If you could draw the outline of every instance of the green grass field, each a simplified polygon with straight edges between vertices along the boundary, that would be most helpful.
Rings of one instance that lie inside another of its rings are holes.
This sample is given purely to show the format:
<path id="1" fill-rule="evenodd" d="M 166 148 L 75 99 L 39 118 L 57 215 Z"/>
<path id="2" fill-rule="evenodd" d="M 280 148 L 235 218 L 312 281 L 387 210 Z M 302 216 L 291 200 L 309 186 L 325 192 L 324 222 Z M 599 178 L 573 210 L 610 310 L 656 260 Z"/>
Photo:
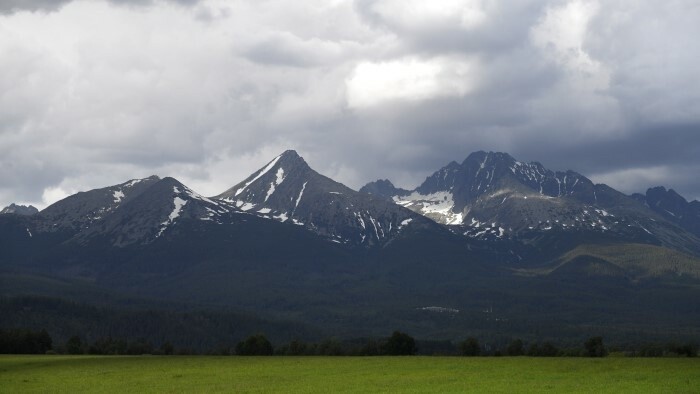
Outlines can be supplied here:
<path id="1" fill-rule="evenodd" d="M 0 393 L 42 392 L 91 393 L 114 392 L 142 393 L 147 392 L 294 392 L 315 393 L 344 392 L 398 392 L 421 393 L 425 392 L 532 393 L 552 392 L 625 393 L 700 393 L 700 359 L 665 358 L 661 359 L 619 358 L 592 359 L 582 358 L 525 358 L 389 357 L 229 357 L 179 356 L 164 357 L 150 356 L 0 356 Z"/>

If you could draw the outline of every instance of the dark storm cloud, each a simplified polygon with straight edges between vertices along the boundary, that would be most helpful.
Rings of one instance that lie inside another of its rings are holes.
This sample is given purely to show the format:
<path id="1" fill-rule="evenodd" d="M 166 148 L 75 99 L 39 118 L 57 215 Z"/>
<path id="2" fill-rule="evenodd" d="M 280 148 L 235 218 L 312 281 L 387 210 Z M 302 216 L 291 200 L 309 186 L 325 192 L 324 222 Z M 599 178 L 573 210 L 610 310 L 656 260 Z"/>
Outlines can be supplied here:
<path id="1" fill-rule="evenodd" d="M 308 40 L 304 40 L 297 36 L 290 34 L 275 33 L 254 44 L 243 54 L 249 59 L 254 62 L 264 65 L 271 65 L 297 67 L 311 67 L 320 65 L 337 63 L 338 59 L 343 56 L 343 52 L 339 45 L 329 41 L 325 41 L 317 39 Z"/>
<path id="2" fill-rule="evenodd" d="M 59 9 L 64 5 L 73 0 L 4 0 L 0 2 L 0 14 L 10 14 L 21 11 L 29 11 L 34 12 L 38 11 L 45 12 L 51 12 Z"/>
<path id="3" fill-rule="evenodd" d="M 697 124 L 680 124 L 650 125 L 644 129 L 634 130 L 633 137 L 626 135 L 609 140 L 584 142 L 558 150 L 543 149 L 535 145 L 520 148 L 514 151 L 526 158 L 541 161 L 550 168 L 560 170 L 571 169 L 595 179 L 601 174 L 620 172 L 607 177 L 603 176 L 599 179 L 627 193 L 644 192 L 649 187 L 661 185 L 672 188 L 690 199 L 700 198 L 700 187 L 697 176 L 700 171 L 700 123 Z M 640 179 L 623 179 L 631 174 L 640 175 Z"/>
<path id="4" fill-rule="evenodd" d="M 217 194 L 236 183 L 286 149 L 297 149 L 315 169 L 356 189 L 376 178 L 389 178 L 402 187 L 414 187 L 433 171 L 476 150 L 506 151 L 521 161 L 539 161 L 553 170 L 571 169 L 629 193 L 660 184 L 675 189 L 688 198 L 700 198 L 700 151 L 700 74 L 697 69 L 700 9 L 693 1 L 653 2 L 606 2 L 594 0 L 526 0 L 515 2 L 476 0 L 367 0 L 247 1 L 188 0 L 74 1 L 66 7 L 67 1 L 0 1 L 0 179 L 0 206 L 15 201 L 42 205 L 64 194 L 153 174 L 175 176 L 203 194 Z M 16 14 L 18 10 L 45 12 Z"/>

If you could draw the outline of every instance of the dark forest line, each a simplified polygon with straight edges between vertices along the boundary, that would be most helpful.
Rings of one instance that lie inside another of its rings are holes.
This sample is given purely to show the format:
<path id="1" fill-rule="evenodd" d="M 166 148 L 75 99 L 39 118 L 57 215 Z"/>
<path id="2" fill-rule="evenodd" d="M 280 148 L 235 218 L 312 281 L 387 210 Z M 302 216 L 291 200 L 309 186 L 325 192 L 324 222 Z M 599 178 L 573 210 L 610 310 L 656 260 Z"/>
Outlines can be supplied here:
<path id="1" fill-rule="evenodd" d="M 29 329 L 0 329 L 0 354 L 139 355 L 165 355 L 274 356 L 410 356 L 415 355 L 488 357 L 511 356 L 548 357 L 605 357 L 612 353 L 628 357 L 698 357 L 699 347 L 697 343 L 642 344 L 635 347 L 606 347 L 603 337 L 591 337 L 582 342 L 581 346 L 564 348 L 550 342 L 538 342 L 526 343 L 519 339 L 514 339 L 506 346 L 497 348 L 482 344 L 477 338 L 470 337 L 458 343 L 446 341 L 418 341 L 408 334 L 398 331 L 385 338 L 369 339 L 340 340 L 332 338 L 317 342 L 307 342 L 296 340 L 274 347 L 264 334 L 254 334 L 232 346 L 223 346 L 202 350 L 174 346 L 170 341 L 154 344 L 145 339 L 127 340 L 120 338 L 104 337 L 89 343 L 77 334 L 60 343 L 55 342 L 45 329 L 36 331 Z"/>

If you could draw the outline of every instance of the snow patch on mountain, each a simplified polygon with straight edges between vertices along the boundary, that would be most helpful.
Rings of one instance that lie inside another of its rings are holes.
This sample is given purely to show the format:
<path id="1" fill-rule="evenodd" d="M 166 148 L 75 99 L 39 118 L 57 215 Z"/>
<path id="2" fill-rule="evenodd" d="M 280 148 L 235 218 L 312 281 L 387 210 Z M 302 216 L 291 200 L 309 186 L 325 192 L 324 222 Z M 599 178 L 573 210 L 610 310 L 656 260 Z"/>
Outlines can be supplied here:
<path id="1" fill-rule="evenodd" d="M 125 196 L 122 190 L 118 190 L 113 192 L 114 203 L 120 203 L 121 201 Z"/>
<path id="2" fill-rule="evenodd" d="M 276 175 L 276 181 L 275 179 L 276 185 L 280 185 L 284 180 L 285 178 L 285 174 L 284 169 L 280 167 L 277 172 Z"/>
<path id="3" fill-rule="evenodd" d="M 462 224 L 464 218 L 462 212 L 453 212 L 454 204 L 453 193 L 446 191 L 437 192 L 425 195 L 418 192 L 414 192 L 406 196 L 394 196 L 393 201 L 397 204 L 418 212 L 440 223 L 450 225 L 458 225 Z"/>
<path id="4" fill-rule="evenodd" d="M 289 218 L 286 212 L 285 213 L 281 213 L 278 215 L 273 216 L 273 219 L 277 220 L 281 222 L 286 222 Z"/>
<path id="5" fill-rule="evenodd" d="M 413 220 L 412 218 L 408 218 L 408 219 L 403 220 L 398 227 L 398 230 L 400 230 L 404 227 L 411 223 Z"/>
<path id="6" fill-rule="evenodd" d="M 184 206 L 187 202 L 188 201 L 182 199 L 179 197 L 175 197 L 174 200 L 174 206 L 175 206 L 173 210 L 170 214 L 169 217 L 169 221 L 173 221 L 180 216 L 181 211 Z"/>
<path id="7" fill-rule="evenodd" d="M 143 179 L 133 179 L 124 184 L 124 187 L 130 188 L 139 183 L 143 181 Z"/>
<path id="8" fill-rule="evenodd" d="M 161 223 L 161 228 L 158 233 L 156 237 L 160 237 L 164 231 L 168 228 L 168 226 L 172 223 L 180 216 L 182 208 L 187 204 L 187 201 L 183 199 L 178 196 L 175 196 L 173 202 L 174 208 L 172 212 L 169 214 L 168 219 Z M 178 187 L 173 187 L 175 193 L 179 193 Z"/>
<path id="9" fill-rule="evenodd" d="M 366 229 L 366 225 L 365 222 L 362 217 L 360 213 L 355 212 L 354 215 L 358 220 L 358 221 L 363 229 Z"/>
<path id="10" fill-rule="evenodd" d="M 304 183 L 296 200 L 294 208 L 292 212 L 292 216 L 293 216 L 300 202 L 305 189 L 308 182 L 304 182 Z"/>
<path id="11" fill-rule="evenodd" d="M 274 159 L 265 167 L 252 179 L 250 181 L 246 182 L 244 186 L 236 191 L 235 196 L 237 196 L 243 192 L 249 186 L 254 182 L 270 171 L 276 164 L 279 160 L 281 156 L 281 155 Z"/>
<path id="12" fill-rule="evenodd" d="M 374 218 L 373 218 L 370 214 L 369 219 L 372 224 L 374 229 L 375 235 L 378 241 L 380 238 L 380 237 L 377 224 Z M 383 230 L 382 232 L 382 238 L 384 235 Z M 379 228 L 381 231 L 381 226 Z"/>
<path id="13" fill-rule="evenodd" d="M 228 203 L 233 204 L 238 208 L 243 211 L 248 211 L 256 207 L 256 205 L 242 200 L 236 200 L 228 199 L 229 198 L 225 199 L 219 200 Z"/>
<path id="14" fill-rule="evenodd" d="M 219 203 L 215 201 L 201 195 L 197 193 L 185 186 L 183 186 L 184 189 L 184 193 L 188 195 L 191 198 L 206 202 L 213 205 L 219 206 Z"/>
<path id="15" fill-rule="evenodd" d="M 276 179 L 272 182 L 271 181 L 270 187 L 268 190 L 264 201 L 266 202 L 275 191 L 276 186 L 279 186 L 284 180 L 284 170 L 283 168 L 279 168 L 276 174 Z"/>

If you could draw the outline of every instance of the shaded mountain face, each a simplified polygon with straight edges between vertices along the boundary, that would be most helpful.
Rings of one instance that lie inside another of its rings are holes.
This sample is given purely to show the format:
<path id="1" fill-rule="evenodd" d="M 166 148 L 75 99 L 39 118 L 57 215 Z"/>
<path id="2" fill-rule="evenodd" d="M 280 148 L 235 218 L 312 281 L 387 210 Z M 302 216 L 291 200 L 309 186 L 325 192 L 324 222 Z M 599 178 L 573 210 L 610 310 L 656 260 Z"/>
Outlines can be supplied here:
<path id="1" fill-rule="evenodd" d="M 156 175 L 142 179 L 134 179 L 124 183 L 104 188 L 91 190 L 86 192 L 80 192 L 57 202 L 44 209 L 37 215 L 39 231 L 70 231 L 77 232 L 89 227 L 93 223 L 100 221 L 160 180 Z"/>
<path id="2" fill-rule="evenodd" d="M 47 243 L 40 249 L 61 244 L 85 245 L 97 242 L 106 246 L 123 247 L 131 245 L 147 245 L 167 235 L 183 221 L 194 220 L 218 224 L 229 223 L 235 220 L 234 216 L 243 212 L 225 201 L 214 201 L 200 195 L 178 181 L 168 177 L 161 180 L 157 175 L 142 179 L 136 179 L 117 185 L 75 194 L 57 202 L 23 222 L 21 236 L 32 238 L 37 237 Z"/>
<path id="3" fill-rule="evenodd" d="M 390 187 L 387 181 L 369 183 L 362 190 L 380 195 L 449 227 L 466 237 L 482 239 L 519 239 L 566 233 L 578 234 L 585 233 L 598 238 L 660 244 L 694 253 L 700 252 L 699 239 L 646 207 L 639 201 L 602 184 L 597 185 L 584 176 L 573 171 L 550 171 L 537 162 L 527 163 L 519 162 L 506 153 L 492 152 L 476 152 L 469 155 L 462 163 L 452 162 L 430 176 L 416 189 L 406 192 Z"/>
<path id="4" fill-rule="evenodd" d="M 380 197 L 357 192 L 316 172 L 294 151 L 289 150 L 275 158 L 265 166 L 240 183 L 212 199 L 229 203 L 246 212 L 282 222 L 290 222 L 308 229 L 337 243 L 369 246 L 383 244 L 390 241 L 408 226 L 419 226 L 431 228 L 437 231 L 444 231 L 425 218 Z"/>
<path id="5" fill-rule="evenodd" d="M 361 188 L 360 192 L 379 196 L 387 198 L 391 200 L 393 196 L 403 196 L 408 195 L 412 192 L 401 188 L 396 188 L 388 179 L 384 179 L 369 183 Z"/>
<path id="6" fill-rule="evenodd" d="M 87 228 L 75 238 L 82 243 L 94 238 L 105 239 L 112 245 L 121 247 L 133 244 L 148 244 L 176 230 L 180 223 L 194 220 L 217 224 L 229 223 L 236 220 L 234 215 L 243 213 L 238 209 L 224 201 L 216 201 L 203 197 L 173 178 L 167 177 L 154 182 L 145 190 L 115 209 L 99 223 Z"/>
<path id="7" fill-rule="evenodd" d="M 35 214 L 39 212 L 38 209 L 31 205 L 27 206 L 21 205 L 17 205 L 13 203 L 8 206 L 4 208 L 0 211 L 0 215 L 5 214 L 13 214 L 25 216 L 30 216 Z"/>

